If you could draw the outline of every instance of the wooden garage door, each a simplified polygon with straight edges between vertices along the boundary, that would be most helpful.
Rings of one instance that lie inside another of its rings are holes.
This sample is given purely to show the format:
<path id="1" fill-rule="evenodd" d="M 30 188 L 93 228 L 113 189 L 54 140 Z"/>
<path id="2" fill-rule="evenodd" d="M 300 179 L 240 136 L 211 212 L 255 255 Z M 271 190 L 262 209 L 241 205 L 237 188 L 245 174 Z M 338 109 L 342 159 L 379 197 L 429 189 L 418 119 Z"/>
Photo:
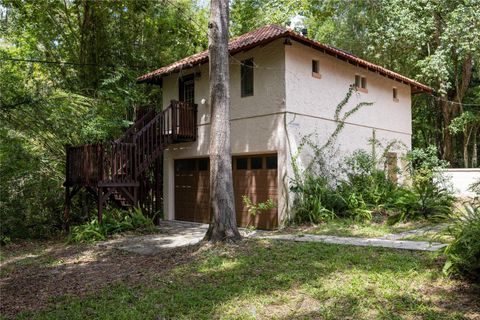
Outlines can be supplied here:
<path id="1" fill-rule="evenodd" d="M 233 173 L 235 200 L 238 225 L 243 227 L 250 226 L 254 226 L 260 229 L 272 229 L 277 227 L 278 223 L 278 209 L 274 208 L 266 212 L 263 212 L 255 216 L 250 215 L 242 200 L 243 195 L 249 196 L 253 203 L 265 202 L 270 198 L 277 204 L 277 155 L 268 155 L 240 156 L 233 158 Z"/>
<path id="2" fill-rule="evenodd" d="M 243 195 L 249 196 L 253 203 L 264 202 L 270 198 L 277 204 L 277 154 L 245 156 L 233 157 L 233 173 L 235 200 L 238 226 L 254 226 L 260 229 L 272 229 L 278 226 L 278 212 L 277 208 L 261 213 L 254 217 L 250 215 L 242 200 Z M 208 159 L 204 159 L 195 159 L 175 160 L 175 219 L 180 220 L 209 223 L 209 168 Z"/>
<path id="3" fill-rule="evenodd" d="M 175 160 L 175 219 L 179 220 L 209 223 L 209 170 L 208 159 L 186 159 L 184 160 Z"/>

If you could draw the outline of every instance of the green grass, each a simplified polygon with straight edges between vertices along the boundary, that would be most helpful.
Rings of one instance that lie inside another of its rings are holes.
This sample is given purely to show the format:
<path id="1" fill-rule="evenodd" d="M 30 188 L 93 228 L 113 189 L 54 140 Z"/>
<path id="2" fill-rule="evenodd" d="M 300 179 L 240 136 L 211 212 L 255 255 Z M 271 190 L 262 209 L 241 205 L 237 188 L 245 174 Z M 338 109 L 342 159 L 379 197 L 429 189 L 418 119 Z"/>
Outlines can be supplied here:
<path id="1" fill-rule="evenodd" d="M 353 237 L 358 237 L 375 238 L 382 237 L 389 234 L 399 233 L 420 228 L 434 224 L 429 221 L 422 220 L 403 223 L 398 223 L 393 225 L 389 225 L 383 220 L 377 222 L 373 221 L 368 221 L 364 222 L 345 219 L 334 219 L 318 225 L 288 229 L 289 232 L 303 233 L 323 235 L 329 235 Z"/>
<path id="2" fill-rule="evenodd" d="M 465 302 L 468 296 L 460 281 L 444 278 L 441 273 L 441 265 L 433 254 L 375 248 L 341 246 L 316 243 L 299 243 L 258 240 L 248 240 L 237 246 L 215 246 L 200 250 L 193 261 L 175 268 L 167 274 L 136 286 L 116 285 L 83 299 L 72 297 L 58 297 L 52 300 L 56 304 L 44 311 L 20 314 L 19 319 L 221 319 L 402 319 L 462 319 L 464 313 L 480 312 L 471 302 Z"/>

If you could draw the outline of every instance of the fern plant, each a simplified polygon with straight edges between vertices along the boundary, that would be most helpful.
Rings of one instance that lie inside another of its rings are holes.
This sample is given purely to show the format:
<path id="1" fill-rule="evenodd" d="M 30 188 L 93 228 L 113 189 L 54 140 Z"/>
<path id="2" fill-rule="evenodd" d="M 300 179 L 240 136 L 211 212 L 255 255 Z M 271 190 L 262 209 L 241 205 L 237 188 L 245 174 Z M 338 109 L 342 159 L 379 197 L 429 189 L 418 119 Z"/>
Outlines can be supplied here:
<path id="1" fill-rule="evenodd" d="M 129 211 L 115 210 L 110 210 L 105 213 L 101 225 L 96 217 L 84 224 L 72 227 L 67 241 L 70 243 L 83 243 L 107 240 L 108 236 L 114 234 L 132 230 L 147 231 L 152 231 L 154 228 L 154 224 L 152 220 L 144 215 L 140 207 L 136 207 Z"/>
<path id="2" fill-rule="evenodd" d="M 445 252 L 447 259 L 443 269 L 444 273 L 448 275 L 455 274 L 459 274 L 480 279 L 480 205 L 477 200 L 473 200 L 469 203 L 465 204 L 462 210 L 458 210 L 455 214 L 451 216 L 448 228 L 443 232 L 455 239 L 446 247 Z"/>

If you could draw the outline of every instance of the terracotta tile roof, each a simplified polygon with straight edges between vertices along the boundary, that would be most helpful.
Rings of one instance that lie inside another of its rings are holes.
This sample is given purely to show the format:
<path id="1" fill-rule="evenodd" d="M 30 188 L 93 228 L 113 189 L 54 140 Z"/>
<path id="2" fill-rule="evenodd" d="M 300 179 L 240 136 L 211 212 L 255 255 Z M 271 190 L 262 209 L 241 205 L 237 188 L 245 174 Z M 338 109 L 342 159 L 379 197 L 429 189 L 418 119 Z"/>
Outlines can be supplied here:
<path id="1" fill-rule="evenodd" d="M 421 91 L 431 93 L 433 89 L 416 81 L 387 69 L 362 59 L 354 55 L 332 46 L 326 45 L 310 39 L 292 30 L 275 25 L 268 25 L 259 29 L 250 32 L 233 39 L 229 43 L 229 51 L 231 55 L 264 44 L 271 42 L 279 38 L 286 37 L 299 42 L 342 60 L 377 73 L 381 75 L 412 86 L 412 92 L 419 92 Z M 203 51 L 180 60 L 156 70 L 136 78 L 138 83 L 144 83 L 153 82 L 165 75 L 187 69 L 199 64 L 208 62 L 208 51 Z"/>

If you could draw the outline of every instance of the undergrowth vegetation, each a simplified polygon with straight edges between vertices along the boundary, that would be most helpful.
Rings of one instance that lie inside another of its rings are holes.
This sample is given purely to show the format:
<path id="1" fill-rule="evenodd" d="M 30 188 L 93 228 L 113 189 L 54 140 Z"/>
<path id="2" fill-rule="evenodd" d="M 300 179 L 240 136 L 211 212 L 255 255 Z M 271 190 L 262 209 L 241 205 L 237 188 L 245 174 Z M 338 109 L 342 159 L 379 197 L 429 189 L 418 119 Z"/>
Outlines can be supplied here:
<path id="1" fill-rule="evenodd" d="M 104 214 L 102 223 L 99 223 L 98 218 L 94 218 L 90 221 L 83 224 L 72 227 L 68 239 L 68 243 L 85 243 L 97 241 L 106 240 L 109 235 L 127 231 L 136 230 L 152 231 L 154 228 L 154 224 L 152 219 L 145 216 L 140 208 L 137 207 L 128 211 L 111 209 Z"/>
<path id="2" fill-rule="evenodd" d="M 375 130 L 372 131 L 372 138 L 368 141 L 372 151 L 358 150 L 340 160 L 335 148 L 336 140 L 344 127 L 344 123 L 350 116 L 371 104 L 367 103 L 359 104 L 347 111 L 345 109 L 355 89 L 351 87 L 345 97 L 336 107 L 334 118 L 337 122 L 337 126 L 323 145 L 318 145 L 312 138 L 312 134 L 303 137 L 295 154 L 292 155 L 293 173 L 291 189 L 294 194 L 292 221 L 296 223 L 317 223 L 336 218 L 345 218 L 361 221 L 371 220 L 376 213 L 386 217 L 389 223 L 404 221 L 442 217 L 450 213 L 454 200 L 446 180 L 442 177 L 441 169 L 447 166 L 447 162 L 437 159 L 437 149 L 433 146 L 423 149 L 415 149 L 408 152 L 402 160 L 403 168 L 398 168 L 397 153 L 403 154 L 406 148 L 402 142 L 394 140 L 384 145 L 376 138 Z M 390 163 L 391 151 L 395 151 L 394 163 Z M 309 158 L 308 163 L 299 164 L 300 157 L 304 161 Z M 398 173 L 402 174 L 402 181 L 398 182 Z M 303 152 L 306 147 L 311 148 L 308 153 Z"/>
<path id="3" fill-rule="evenodd" d="M 409 175 L 409 181 L 401 185 L 391 181 L 385 171 L 377 168 L 371 157 L 364 151 L 358 151 L 344 163 L 348 164 L 344 170 L 345 174 L 336 181 L 329 181 L 323 176 L 316 176 L 308 173 L 303 180 L 294 184 L 292 191 L 296 194 L 295 209 L 295 222 L 308 222 L 317 223 L 334 217 L 351 218 L 357 220 L 371 220 L 373 214 L 379 214 L 386 215 L 391 223 L 410 220 L 423 219 L 432 219 L 445 216 L 451 212 L 454 198 L 443 180 L 437 168 L 427 169 L 417 169 L 412 166 Z M 361 170 L 355 167 L 359 164 L 368 164 L 360 166 Z M 369 162 L 362 162 L 366 159 L 370 159 Z"/>
<path id="4" fill-rule="evenodd" d="M 317 174 L 307 170 L 297 174 L 292 184 L 291 191 L 295 194 L 293 223 L 317 223 L 336 218 L 346 218 L 363 221 L 372 219 L 376 213 L 387 217 L 389 223 L 422 219 L 433 219 L 447 216 L 451 211 L 455 199 L 452 195 L 445 180 L 441 176 L 440 169 L 445 165 L 434 158 L 436 149 L 430 148 L 426 150 L 414 150 L 408 153 L 406 159 L 408 163 L 405 174 L 409 179 L 402 184 L 398 184 L 390 179 L 386 170 L 379 168 L 382 160 L 376 160 L 375 156 L 363 150 L 356 151 L 342 162 L 339 175 L 333 176 L 322 173 L 331 169 L 323 167 Z"/>
<path id="5" fill-rule="evenodd" d="M 461 209 L 455 211 L 455 213 L 449 216 L 449 226 L 443 233 L 455 239 L 449 244 L 445 250 L 447 256 L 447 260 L 443 270 L 446 275 L 457 274 L 461 274 L 470 277 L 480 279 L 480 187 L 480 180 L 471 186 L 471 190 L 476 193 L 476 197 L 472 200 L 465 203 Z"/>

